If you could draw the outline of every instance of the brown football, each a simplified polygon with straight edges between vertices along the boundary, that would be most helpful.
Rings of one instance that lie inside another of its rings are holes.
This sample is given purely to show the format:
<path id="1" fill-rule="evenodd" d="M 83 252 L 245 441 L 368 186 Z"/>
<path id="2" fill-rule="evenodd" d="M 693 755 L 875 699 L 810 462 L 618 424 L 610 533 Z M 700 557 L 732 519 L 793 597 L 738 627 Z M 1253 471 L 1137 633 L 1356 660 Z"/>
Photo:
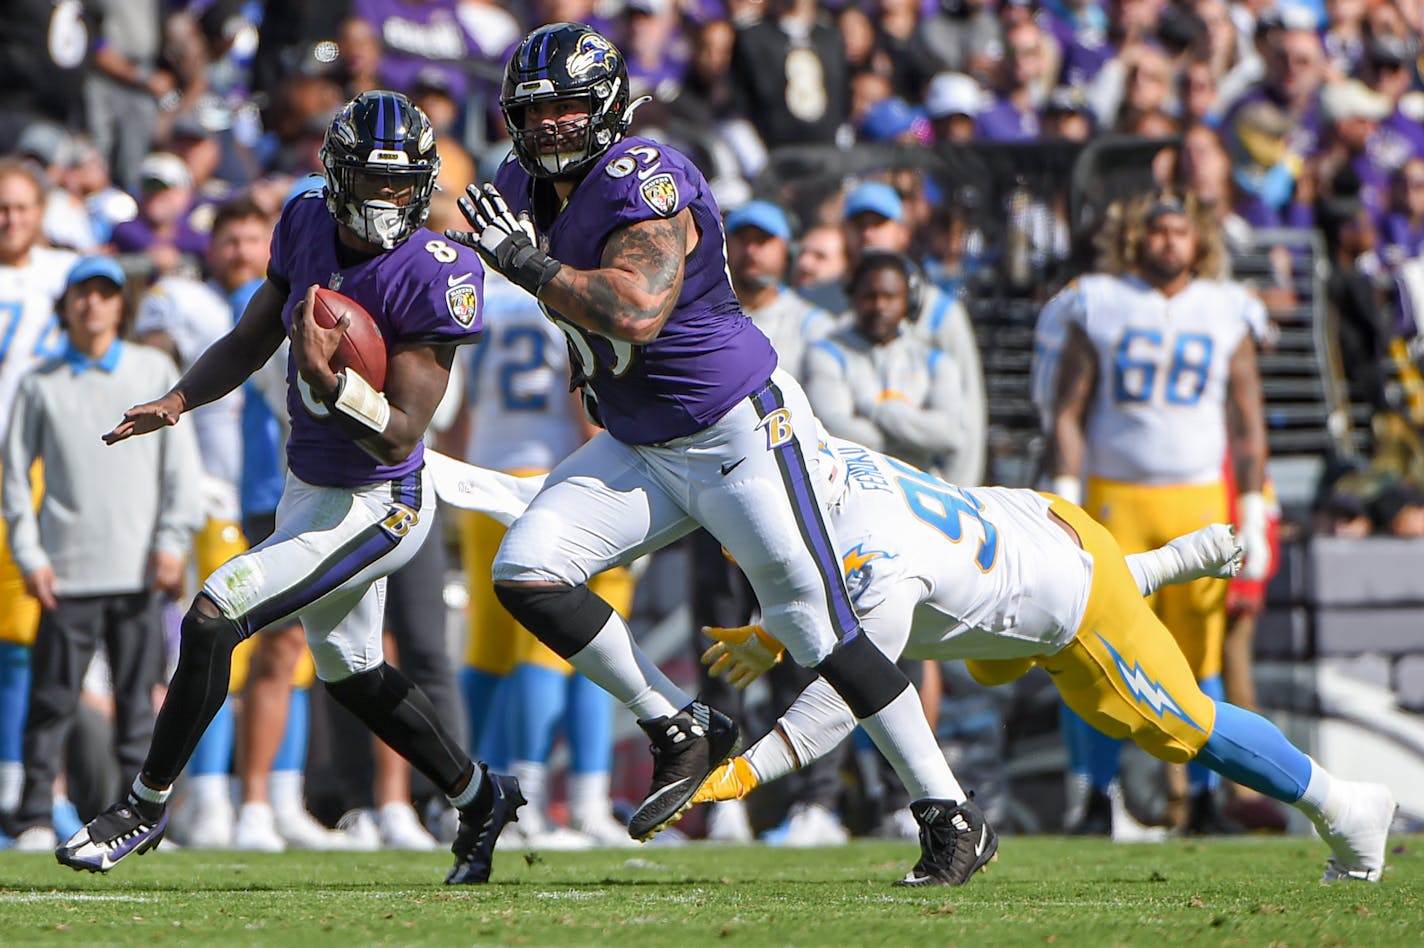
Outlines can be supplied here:
<path id="1" fill-rule="evenodd" d="M 315 295 L 313 314 L 318 325 L 328 328 L 336 325 L 343 314 L 350 316 L 349 325 L 331 360 L 331 367 L 336 373 L 349 366 L 360 375 L 378 391 L 383 389 L 387 370 L 387 347 L 380 330 L 371 315 L 356 301 L 334 290 L 319 287 Z"/>

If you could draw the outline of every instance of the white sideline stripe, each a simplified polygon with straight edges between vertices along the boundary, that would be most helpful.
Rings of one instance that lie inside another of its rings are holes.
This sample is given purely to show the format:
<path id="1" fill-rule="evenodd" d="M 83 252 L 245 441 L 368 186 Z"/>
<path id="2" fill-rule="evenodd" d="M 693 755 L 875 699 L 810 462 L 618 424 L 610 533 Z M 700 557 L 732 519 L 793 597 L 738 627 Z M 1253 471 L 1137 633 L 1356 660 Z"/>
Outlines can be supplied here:
<path id="1" fill-rule="evenodd" d="M 0 902 L 7 903 L 89 902 L 120 902 L 145 903 L 154 901 L 152 897 L 131 895 L 79 893 L 64 891 L 53 891 L 49 892 L 0 893 Z"/>

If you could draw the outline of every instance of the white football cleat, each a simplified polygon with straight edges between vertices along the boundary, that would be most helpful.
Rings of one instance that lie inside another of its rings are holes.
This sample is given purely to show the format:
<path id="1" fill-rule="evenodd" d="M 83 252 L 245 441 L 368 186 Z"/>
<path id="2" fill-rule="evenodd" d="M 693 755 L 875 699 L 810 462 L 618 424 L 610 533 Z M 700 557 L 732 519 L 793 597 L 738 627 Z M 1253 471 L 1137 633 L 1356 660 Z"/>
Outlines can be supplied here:
<path id="1" fill-rule="evenodd" d="M 1322 838 L 1330 847 L 1332 854 L 1327 863 L 1322 882 L 1351 881 L 1379 882 L 1384 869 L 1389 830 L 1396 810 L 1396 801 L 1390 789 L 1383 784 L 1339 781 L 1346 802 L 1341 813 L 1329 826 L 1317 822 L 1316 827 Z"/>
<path id="2" fill-rule="evenodd" d="M 1239 573 L 1243 564 L 1243 550 L 1230 524 L 1214 523 L 1168 541 L 1166 547 L 1176 553 L 1180 561 L 1178 568 L 1170 572 L 1169 582 L 1184 582 L 1206 577 L 1219 578 L 1231 578 Z"/>
<path id="3" fill-rule="evenodd" d="M 289 848 L 294 849 L 320 851 L 346 850 L 351 848 L 346 834 L 329 829 L 316 820 L 305 808 L 287 805 L 273 808 L 276 830 Z"/>
<path id="4" fill-rule="evenodd" d="M 610 807 L 606 804 L 597 806 L 571 805 L 569 809 L 569 829 L 589 838 L 596 847 L 625 848 L 636 846 L 636 842 L 629 837 L 626 825 L 622 824 L 613 817 Z"/>
<path id="5" fill-rule="evenodd" d="M 376 821 L 379 831 L 382 848 L 413 851 L 433 851 L 440 848 L 434 837 L 425 829 L 412 805 L 405 803 L 389 803 L 380 807 L 376 814 Z"/>
<path id="6" fill-rule="evenodd" d="M 777 844 L 789 847 L 818 847 L 842 845 L 849 841 L 849 835 L 837 816 L 825 807 L 817 804 L 796 803 L 792 806 L 787 821 L 787 831 Z"/>
<path id="7" fill-rule="evenodd" d="M 372 852 L 381 849 L 381 835 L 374 816 L 374 811 L 367 809 L 353 809 L 344 814 L 338 821 L 337 830 L 345 836 L 347 849 L 351 851 Z"/>
<path id="8" fill-rule="evenodd" d="M 53 852 L 57 847 L 59 842 L 57 835 L 52 827 L 47 825 L 32 826 L 22 831 L 15 837 L 11 847 L 15 852 Z"/>
<path id="9" fill-rule="evenodd" d="M 286 850 L 286 844 L 276 827 L 276 820 L 272 807 L 266 803 L 249 802 L 240 805 L 232 834 L 232 849 L 245 851 L 278 853 Z"/>
<path id="10" fill-rule="evenodd" d="M 707 831 L 706 838 L 710 841 L 741 844 L 748 844 L 754 842 L 754 835 L 744 801 L 740 800 L 724 800 L 710 804 L 707 819 Z"/>

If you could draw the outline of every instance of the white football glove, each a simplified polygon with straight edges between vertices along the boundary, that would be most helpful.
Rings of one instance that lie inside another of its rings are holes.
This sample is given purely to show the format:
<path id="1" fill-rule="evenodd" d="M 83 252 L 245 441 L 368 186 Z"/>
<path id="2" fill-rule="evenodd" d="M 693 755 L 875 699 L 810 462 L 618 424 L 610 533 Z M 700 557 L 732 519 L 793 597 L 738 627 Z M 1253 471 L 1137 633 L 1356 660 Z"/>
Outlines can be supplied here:
<path id="1" fill-rule="evenodd" d="M 1240 494 L 1237 499 L 1238 513 L 1238 524 L 1236 528 L 1236 539 L 1244 554 L 1244 564 L 1239 574 L 1244 580 L 1263 580 L 1268 574 L 1271 564 L 1271 550 L 1268 537 L 1268 519 L 1265 499 L 1259 491 Z"/>
<path id="2" fill-rule="evenodd" d="M 476 250 L 488 265 L 535 296 L 563 265 L 539 249 L 532 222 L 527 212 L 516 216 L 493 184 L 487 183 L 478 189 L 472 183 L 456 203 L 474 232 L 451 229 L 444 233 L 448 239 Z"/>
<path id="3" fill-rule="evenodd" d="M 783 659 L 784 647 L 779 641 L 768 635 L 758 624 L 733 628 L 703 627 L 702 632 L 717 641 L 703 653 L 701 662 L 709 668 L 709 675 L 725 677 L 726 682 L 742 690 Z"/>

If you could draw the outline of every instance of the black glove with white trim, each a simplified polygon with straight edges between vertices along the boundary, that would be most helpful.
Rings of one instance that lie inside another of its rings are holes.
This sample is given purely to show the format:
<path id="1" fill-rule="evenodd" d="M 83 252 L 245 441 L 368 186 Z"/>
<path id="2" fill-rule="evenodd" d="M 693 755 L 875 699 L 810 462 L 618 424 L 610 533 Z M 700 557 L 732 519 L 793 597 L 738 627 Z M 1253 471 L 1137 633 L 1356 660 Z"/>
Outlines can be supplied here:
<path id="1" fill-rule="evenodd" d="M 558 273 L 563 265 L 536 246 L 532 223 L 526 213 L 515 216 L 498 190 L 489 182 L 479 189 L 472 185 L 467 186 L 465 195 L 458 199 L 457 206 L 474 231 L 447 230 L 444 235 L 452 241 L 474 249 L 486 263 L 517 285 L 535 295 Z"/>

